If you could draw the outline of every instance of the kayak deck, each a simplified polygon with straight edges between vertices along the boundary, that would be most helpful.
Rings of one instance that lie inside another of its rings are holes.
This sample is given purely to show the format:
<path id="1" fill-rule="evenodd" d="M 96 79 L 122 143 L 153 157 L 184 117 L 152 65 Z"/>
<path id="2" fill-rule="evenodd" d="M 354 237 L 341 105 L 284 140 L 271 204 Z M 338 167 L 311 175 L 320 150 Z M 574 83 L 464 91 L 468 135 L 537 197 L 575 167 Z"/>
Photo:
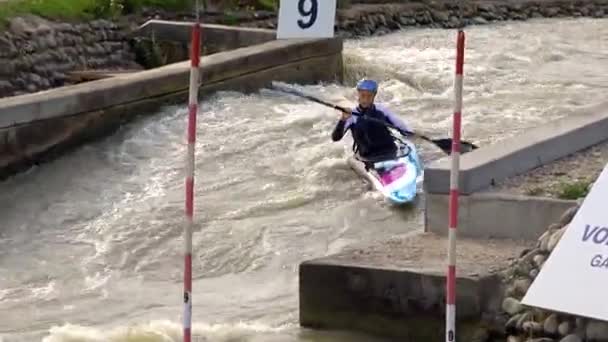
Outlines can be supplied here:
<path id="1" fill-rule="evenodd" d="M 379 162 L 373 163 L 374 166 L 367 171 L 364 163 L 353 156 L 348 158 L 347 162 L 354 171 L 383 195 L 385 199 L 394 204 L 404 204 L 412 202 L 416 198 L 418 186 L 422 179 L 423 171 L 422 165 L 414 145 L 408 142 L 407 145 L 409 152 L 392 159 Z"/>

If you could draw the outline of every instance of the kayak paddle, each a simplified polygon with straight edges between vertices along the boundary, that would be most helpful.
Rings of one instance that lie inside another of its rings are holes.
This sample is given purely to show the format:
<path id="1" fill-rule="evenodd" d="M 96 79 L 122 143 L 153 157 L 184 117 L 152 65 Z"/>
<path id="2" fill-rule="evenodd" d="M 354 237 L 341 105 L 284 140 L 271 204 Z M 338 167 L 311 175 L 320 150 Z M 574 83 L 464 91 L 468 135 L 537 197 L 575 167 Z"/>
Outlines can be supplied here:
<path id="1" fill-rule="evenodd" d="M 347 112 L 346 108 L 330 103 L 310 95 L 307 95 L 295 89 L 281 86 L 277 83 L 273 82 L 271 87 L 279 91 L 301 97 L 343 112 Z M 435 145 L 445 153 L 449 155 L 451 154 L 451 150 L 453 139 L 449 138 L 433 139 L 421 134 L 410 132 L 405 132 L 405 134 L 414 135 Z M 375 118 L 365 117 L 358 113 L 352 113 L 353 115 L 361 117 L 365 119 L 379 123 L 396 130 L 402 134 L 404 134 L 400 129 L 391 124 Z M 478 148 L 478 146 L 468 141 L 461 141 L 461 153 L 466 153 Z"/>

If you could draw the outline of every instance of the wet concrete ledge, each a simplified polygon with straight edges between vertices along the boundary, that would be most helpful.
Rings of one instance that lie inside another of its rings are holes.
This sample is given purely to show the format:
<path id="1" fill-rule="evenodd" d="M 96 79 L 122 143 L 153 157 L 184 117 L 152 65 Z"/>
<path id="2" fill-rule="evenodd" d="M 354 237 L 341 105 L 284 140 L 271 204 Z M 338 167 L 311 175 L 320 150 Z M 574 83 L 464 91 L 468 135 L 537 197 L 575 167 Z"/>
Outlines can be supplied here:
<path id="1" fill-rule="evenodd" d="M 564 212 L 578 203 L 574 200 L 566 200 L 499 193 L 487 193 L 483 192 L 459 197 L 458 236 L 462 237 L 483 239 L 498 238 L 512 239 L 517 238 L 531 241 L 539 238 L 553 222 L 557 222 Z M 426 194 L 424 200 L 425 204 L 425 231 L 441 235 L 447 235 L 448 231 L 449 196 L 441 194 Z"/>
<path id="2" fill-rule="evenodd" d="M 219 51 L 244 47 L 268 42 L 276 39 L 276 30 L 258 28 L 238 27 L 222 25 L 208 24 L 201 24 L 201 41 L 207 50 Z M 157 40 L 163 40 L 174 41 L 189 44 L 191 40 L 192 23 L 186 22 L 178 22 L 163 20 L 149 20 L 137 30 L 131 33 L 130 37 L 153 37 Z"/>
<path id="3" fill-rule="evenodd" d="M 556 221 L 566 209 L 576 204 L 576 201 L 508 194 L 487 191 L 495 184 L 510 177 L 523 174 L 533 169 L 598 144 L 608 139 L 608 102 L 593 107 L 578 115 L 553 121 L 514 137 L 463 155 L 461 158 L 459 212 L 458 232 L 460 236 L 483 239 L 488 238 L 514 238 L 537 239 L 551 223 Z M 450 158 L 444 158 L 430 164 L 425 170 L 424 186 L 425 190 L 425 231 L 441 234 L 447 234 L 448 218 L 448 199 L 450 171 Z"/>
<path id="4" fill-rule="evenodd" d="M 608 101 L 588 109 L 578 115 L 549 122 L 510 139 L 506 139 L 489 146 L 483 146 L 479 149 L 461 156 L 461 165 L 459 179 L 459 189 L 462 194 L 468 195 L 489 187 L 497 182 L 516 175 L 522 174 L 532 169 L 546 164 L 602 142 L 608 139 Z M 424 189 L 427 193 L 436 194 L 449 194 L 450 160 L 447 156 L 430 164 L 425 169 Z"/>
<path id="5" fill-rule="evenodd" d="M 305 327 L 320 329 L 339 330 L 345 329 L 398 339 L 405 342 L 440 341 L 445 339 L 445 285 L 447 238 L 435 234 L 418 232 L 407 236 L 399 237 L 380 243 L 347 250 L 338 254 L 303 262 L 299 269 L 300 324 Z M 457 333 L 459 341 L 475 341 L 500 323 L 493 321 L 501 309 L 502 297 L 498 294 L 503 293 L 500 271 L 508 267 L 509 260 L 518 256 L 530 243 L 513 240 L 481 240 L 459 239 L 457 249 Z"/>
<path id="6" fill-rule="evenodd" d="M 37 164 L 51 160 L 74 147 L 109 134 L 121 125 L 140 115 L 156 113 L 160 106 L 167 104 L 186 104 L 188 92 L 190 67 L 189 60 L 158 68 L 31 94 L 0 99 L 0 180 Z M 202 84 L 199 88 L 200 100 L 217 91 L 226 90 L 253 92 L 268 85 L 272 81 L 280 81 L 307 84 L 325 81 L 342 81 L 342 39 L 328 39 L 276 40 L 206 56 L 201 59 L 201 72 Z"/>
<path id="7" fill-rule="evenodd" d="M 40 120 L 70 116 L 145 99 L 188 90 L 189 85 L 190 61 L 184 61 L 149 70 L 86 83 L 49 90 L 37 93 L 11 97 L 0 100 L 0 128 L 6 128 Z M 294 70 L 299 63 L 315 58 L 330 57 L 341 57 L 342 41 L 337 39 L 274 41 L 206 56 L 201 61 L 200 72 L 202 85 L 209 85 L 259 72 L 283 65 L 290 65 Z M 333 80 L 340 71 L 330 63 L 326 72 Z M 307 82 L 319 81 L 310 77 Z M 271 81 L 260 82 L 260 87 Z"/>

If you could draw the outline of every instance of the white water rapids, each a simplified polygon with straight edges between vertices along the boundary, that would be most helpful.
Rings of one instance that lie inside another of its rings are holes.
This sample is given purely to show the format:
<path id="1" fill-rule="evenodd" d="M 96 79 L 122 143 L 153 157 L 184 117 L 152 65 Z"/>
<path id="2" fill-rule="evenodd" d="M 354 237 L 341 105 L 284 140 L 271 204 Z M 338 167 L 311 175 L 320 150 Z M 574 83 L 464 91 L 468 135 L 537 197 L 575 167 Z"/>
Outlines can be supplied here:
<path id="1" fill-rule="evenodd" d="M 163 107 L 158 113 L 132 123 L 105 140 L 87 145 L 57 160 L 0 183 L 0 341 L 90 342 L 107 341 L 181 341 L 183 221 L 186 107 Z M 202 104 L 199 120 L 195 199 L 193 318 L 195 341 L 371 341 L 361 336 L 303 330 L 298 327 L 297 268 L 301 261 L 334 253 L 351 244 L 374 241 L 420 229 L 422 224 L 421 207 L 395 211 L 380 201 L 346 165 L 351 139 L 332 144 L 330 137 L 338 112 L 300 99 L 264 90 L 250 95 L 223 91 Z M 464 138 L 485 145 L 553 119 L 580 113 L 582 108 L 601 102 L 608 92 L 608 19 L 551 20 L 516 22 L 467 28 L 463 116 Z M 353 81 L 364 75 L 381 79 L 380 99 L 412 125 L 434 136 L 449 136 L 451 127 L 455 30 L 421 29 L 400 32 L 385 36 L 345 42 L 345 61 L 349 86 L 330 84 L 304 87 L 306 91 L 328 97 L 345 96 L 354 100 Z M 441 156 L 435 147 L 420 142 L 420 152 L 426 161 Z"/>

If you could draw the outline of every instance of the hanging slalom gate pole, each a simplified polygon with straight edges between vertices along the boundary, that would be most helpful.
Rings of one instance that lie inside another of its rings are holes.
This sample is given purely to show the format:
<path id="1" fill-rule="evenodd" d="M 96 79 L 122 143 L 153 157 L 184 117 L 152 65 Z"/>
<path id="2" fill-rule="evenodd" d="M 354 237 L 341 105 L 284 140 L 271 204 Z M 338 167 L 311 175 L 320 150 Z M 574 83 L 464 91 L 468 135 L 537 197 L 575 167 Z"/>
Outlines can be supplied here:
<path id="1" fill-rule="evenodd" d="M 463 77 L 464 51 L 465 35 L 463 31 L 459 29 L 457 39 L 457 44 L 456 67 L 454 89 L 455 93 L 455 105 L 453 117 L 453 131 L 452 135 L 453 139 L 452 145 L 449 202 L 449 207 L 448 264 L 446 296 L 446 342 L 452 342 L 456 341 L 456 332 L 455 327 L 456 315 L 456 235 L 458 222 L 459 168 L 461 133 L 461 122 Z"/>
<path id="2" fill-rule="evenodd" d="M 189 92 L 187 139 L 187 154 L 186 177 L 185 185 L 186 187 L 186 201 L 185 205 L 186 219 L 186 223 L 184 233 L 185 237 L 184 274 L 184 295 L 183 330 L 183 342 L 191 342 L 192 300 L 192 247 L 194 196 L 195 145 L 196 139 L 196 119 L 198 108 L 199 65 L 200 63 L 200 23 L 198 1 L 196 3 L 196 23 L 193 25 L 191 39 L 191 66 Z"/>

